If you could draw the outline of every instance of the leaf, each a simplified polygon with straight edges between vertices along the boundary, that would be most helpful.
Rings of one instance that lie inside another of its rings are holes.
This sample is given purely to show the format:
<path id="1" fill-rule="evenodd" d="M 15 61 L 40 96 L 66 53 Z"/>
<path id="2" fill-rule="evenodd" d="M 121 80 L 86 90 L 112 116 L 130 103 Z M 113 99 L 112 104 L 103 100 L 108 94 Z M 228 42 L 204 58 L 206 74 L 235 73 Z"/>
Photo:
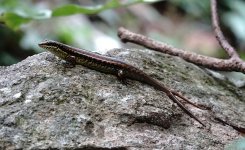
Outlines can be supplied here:
<path id="1" fill-rule="evenodd" d="M 4 23 L 11 28 L 16 30 L 17 29 L 23 24 L 27 23 L 32 20 L 43 19 L 47 19 L 53 17 L 60 16 L 64 16 L 76 14 L 80 13 L 85 14 L 95 14 L 105 10 L 114 8 L 123 7 L 134 4 L 142 2 L 155 2 L 160 0 L 126 0 L 122 2 L 120 1 L 122 0 L 111 0 L 104 4 L 91 7 L 86 7 L 78 5 L 72 4 L 63 5 L 63 6 L 56 8 L 53 11 L 49 10 L 42 10 L 38 8 L 37 9 L 31 0 L 19 1 L 21 0 L 0 0 L 1 5 L 0 6 L 0 22 Z"/>
<path id="2" fill-rule="evenodd" d="M 65 16 L 79 13 L 86 14 L 95 14 L 100 12 L 104 10 L 120 7 L 130 5 L 141 2 L 143 0 L 134 0 L 123 4 L 118 1 L 120 0 L 112 0 L 102 5 L 86 7 L 81 6 L 72 4 L 65 5 L 57 8 L 53 10 L 52 16 Z"/>
<path id="3" fill-rule="evenodd" d="M 33 6 L 29 0 L 27 0 L 24 2 L 19 1 L 15 0 L 3 0 L 2 2 L 1 0 L 0 11 L 1 14 L 0 18 L 0 22 L 2 22 L 8 26 L 9 27 L 15 30 L 17 29 L 23 24 L 27 23 L 32 20 L 37 19 L 43 19 L 50 18 L 51 16 L 51 11 L 47 10 L 40 10 Z"/>
<path id="4" fill-rule="evenodd" d="M 65 5 L 60 7 L 53 10 L 52 15 L 53 16 L 65 16 L 79 13 L 88 14 L 94 14 L 100 11 L 102 9 L 100 8 L 95 9 L 94 7 L 92 8 L 86 7 L 82 7 L 77 5 L 71 4 L 68 5 Z"/>
<path id="5" fill-rule="evenodd" d="M 8 13 L 4 13 L 2 17 L 1 16 L 1 20 L 4 20 L 5 24 L 11 28 L 15 30 L 16 29 L 18 28 L 21 24 L 26 23 L 30 21 L 31 20 L 27 18 L 23 18 L 23 17 L 18 15 L 14 13 L 10 13 L 12 12 Z"/>
<path id="6" fill-rule="evenodd" d="M 86 14 L 95 14 L 100 12 L 106 10 L 114 8 L 123 7 L 131 5 L 138 3 L 146 2 L 147 3 L 160 1 L 162 0 L 130 0 L 123 2 L 120 1 L 122 0 L 112 0 L 102 5 L 101 5 L 86 7 L 73 4 L 70 4 L 59 7 L 53 10 L 52 15 L 53 16 L 65 16 L 79 13 Z"/>

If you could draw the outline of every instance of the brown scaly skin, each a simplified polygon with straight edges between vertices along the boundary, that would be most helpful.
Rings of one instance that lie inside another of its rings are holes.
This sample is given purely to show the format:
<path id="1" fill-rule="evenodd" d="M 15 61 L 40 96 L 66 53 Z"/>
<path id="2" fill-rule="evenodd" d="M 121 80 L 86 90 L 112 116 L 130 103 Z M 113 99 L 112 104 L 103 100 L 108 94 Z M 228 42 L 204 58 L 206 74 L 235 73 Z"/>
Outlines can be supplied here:
<path id="1" fill-rule="evenodd" d="M 91 69 L 99 71 L 105 73 L 113 74 L 122 79 L 128 78 L 142 82 L 152 86 L 158 90 L 165 92 L 169 98 L 179 106 L 184 112 L 204 126 L 206 126 L 202 122 L 189 111 L 177 98 L 178 97 L 197 107 L 199 107 L 198 106 L 189 101 L 180 94 L 174 91 L 172 91 L 163 85 L 159 82 L 148 75 L 139 69 L 133 66 L 119 60 L 109 57 L 94 53 L 81 49 L 69 46 L 62 43 L 56 42 L 57 41 L 46 40 L 46 41 L 39 43 L 39 46 L 49 51 L 54 54 L 60 58 L 65 60 L 73 64 L 77 64 L 82 65 Z"/>

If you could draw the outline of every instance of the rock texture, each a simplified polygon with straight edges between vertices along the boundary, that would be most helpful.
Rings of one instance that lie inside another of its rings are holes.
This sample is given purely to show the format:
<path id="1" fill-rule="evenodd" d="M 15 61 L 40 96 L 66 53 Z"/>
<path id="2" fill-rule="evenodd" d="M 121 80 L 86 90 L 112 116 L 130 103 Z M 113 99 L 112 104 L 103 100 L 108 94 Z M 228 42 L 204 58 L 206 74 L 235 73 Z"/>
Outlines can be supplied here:
<path id="1" fill-rule="evenodd" d="M 242 136 L 237 131 L 216 121 L 213 117 L 218 117 L 231 122 L 237 125 L 245 125 L 245 90 L 236 88 L 225 81 L 220 81 L 212 77 L 204 70 L 179 58 L 170 56 L 147 50 L 136 50 L 114 49 L 108 54 L 138 67 L 167 86 L 182 93 L 194 102 L 211 107 L 211 111 L 201 110 L 187 105 L 192 112 L 207 124 L 208 128 L 203 128 L 199 123 L 192 119 L 184 113 L 162 92 L 156 90 L 150 86 L 133 80 L 128 80 L 126 85 L 117 80 L 115 76 L 101 73 L 78 65 L 74 68 L 65 68 L 61 60 L 49 53 L 42 53 L 28 58 L 20 63 L 7 67 L 0 67 L 0 149 L 114 149 L 122 150 L 147 149 L 187 149 L 191 150 L 198 149 L 223 149 L 224 145 Z"/>

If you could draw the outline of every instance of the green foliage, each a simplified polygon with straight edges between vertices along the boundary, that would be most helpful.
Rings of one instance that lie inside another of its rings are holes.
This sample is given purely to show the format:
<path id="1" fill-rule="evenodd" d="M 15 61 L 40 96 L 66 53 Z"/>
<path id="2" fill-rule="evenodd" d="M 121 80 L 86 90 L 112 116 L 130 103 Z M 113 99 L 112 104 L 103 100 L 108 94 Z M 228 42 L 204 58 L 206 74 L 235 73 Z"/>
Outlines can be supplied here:
<path id="1" fill-rule="evenodd" d="M 53 10 L 52 16 L 63 16 L 75 14 L 79 13 L 86 14 L 95 14 L 101 12 L 101 11 L 109 9 L 118 7 L 132 4 L 137 3 L 142 1 L 143 0 L 139 0 L 131 1 L 131 3 L 122 4 L 117 0 L 112 0 L 102 5 L 97 6 L 93 7 L 85 7 L 77 5 L 75 5 L 71 4 L 62 6 L 57 8 Z"/>
<path id="2" fill-rule="evenodd" d="M 26 18 L 19 15 L 15 13 L 9 12 L 8 13 L 4 13 L 2 17 L 1 18 L 2 21 L 5 22 L 6 25 L 14 29 L 17 29 L 21 24 L 26 23 L 30 21 L 30 18 Z"/>
<path id="3" fill-rule="evenodd" d="M 194 16 L 195 17 L 208 17 L 210 13 L 210 2 L 208 0 L 202 1 L 204 0 L 170 0 L 172 1 L 168 1 L 178 6 L 179 7 L 181 7 L 186 12 L 190 15 Z"/>
<path id="4" fill-rule="evenodd" d="M 244 41 L 245 39 L 245 29 L 244 24 L 245 26 L 245 2 L 243 1 L 237 0 L 229 1 L 231 0 L 226 0 L 226 3 L 225 3 L 230 10 L 231 8 L 231 11 L 227 12 L 223 17 L 224 23 L 229 27 L 239 40 Z"/>
<path id="5" fill-rule="evenodd" d="M 49 12 L 37 9 L 34 7 L 30 0 L 27 0 L 24 2 L 16 0 L 0 0 L 0 14 L 1 14 L 0 18 L 0 22 L 2 22 L 12 29 L 18 29 L 20 26 L 21 25 L 30 21 L 34 19 L 42 19 L 50 17 Z"/>
<path id="6" fill-rule="evenodd" d="M 21 25 L 26 23 L 32 20 L 43 19 L 47 19 L 52 17 L 63 16 L 71 15 L 79 13 L 86 14 L 95 14 L 100 12 L 106 10 L 119 7 L 122 7 L 138 3 L 147 2 L 151 2 L 160 1 L 158 0 L 129 0 L 125 3 L 121 3 L 120 0 L 110 0 L 104 4 L 102 5 L 93 6 L 89 7 L 84 7 L 79 5 L 71 4 L 67 4 L 59 7 L 52 10 L 44 10 L 40 8 L 39 8 L 34 4 L 33 4 L 31 0 L 25 0 L 25 2 L 18 0 L 0 0 L 0 12 L 1 14 L 0 18 L 0 22 L 4 23 L 9 27 L 13 29 L 18 29 Z"/>
<path id="7" fill-rule="evenodd" d="M 3 51 L 1 52 L 0 53 L 0 64 L 8 65 L 13 64 L 18 62 L 20 60 L 18 60 L 9 54 L 9 53 Z"/>

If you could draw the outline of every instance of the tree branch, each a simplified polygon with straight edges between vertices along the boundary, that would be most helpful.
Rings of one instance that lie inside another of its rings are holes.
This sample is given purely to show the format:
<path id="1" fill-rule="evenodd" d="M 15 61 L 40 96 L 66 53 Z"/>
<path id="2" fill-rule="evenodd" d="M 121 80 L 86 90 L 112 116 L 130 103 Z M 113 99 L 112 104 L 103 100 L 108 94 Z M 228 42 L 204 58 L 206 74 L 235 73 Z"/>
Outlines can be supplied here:
<path id="1" fill-rule="evenodd" d="M 217 1 L 215 0 L 211 0 L 211 5 L 212 21 L 213 27 L 216 37 L 216 38 L 218 41 L 220 45 L 228 54 L 230 58 L 239 58 L 239 57 L 234 48 L 228 43 L 223 34 L 220 28 L 218 16 L 217 11 Z"/>
<path id="2" fill-rule="evenodd" d="M 229 71 L 236 71 L 245 73 L 245 62 L 241 60 L 236 52 L 232 46 L 228 43 L 220 29 L 218 19 L 216 4 L 216 0 L 211 0 L 211 4 L 212 20 L 215 34 L 218 41 L 222 48 L 228 53 L 229 57 L 229 59 L 220 59 L 201 55 L 186 51 L 182 49 L 176 48 L 172 46 L 165 43 L 159 42 L 142 35 L 134 33 L 122 27 L 118 29 L 118 35 L 120 39 L 124 42 L 129 42 L 141 45 L 147 48 L 157 51 L 171 55 L 180 57 L 189 62 L 212 69 L 216 70 Z"/>

